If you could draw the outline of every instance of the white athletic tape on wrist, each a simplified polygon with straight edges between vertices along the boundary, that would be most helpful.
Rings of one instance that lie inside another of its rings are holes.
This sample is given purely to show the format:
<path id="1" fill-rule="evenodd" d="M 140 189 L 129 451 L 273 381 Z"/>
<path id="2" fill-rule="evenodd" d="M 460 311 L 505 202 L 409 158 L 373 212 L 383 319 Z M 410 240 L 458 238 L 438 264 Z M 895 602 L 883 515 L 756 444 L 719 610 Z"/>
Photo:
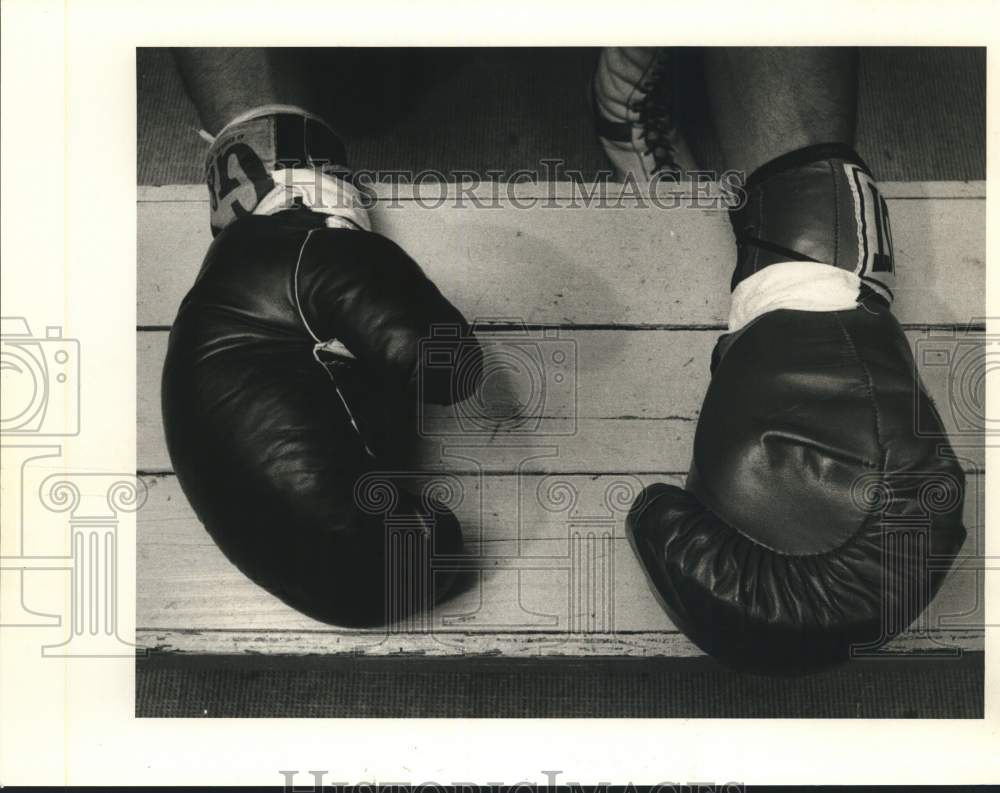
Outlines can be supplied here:
<path id="1" fill-rule="evenodd" d="M 368 231 L 372 228 L 362 195 L 356 187 L 340 178 L 310 169 L 277 169 L 271 174 L 276 186 L 262 198 L 253 211 L 253 215 L 270 215 L 293 207 L 296 199 L 305 207 L 315 212 L 327 215 L 326 226 L 333 228 L 346 228 L 355 227 Z"/>
<path id="2" fill-rule="evenodd" d="M 732 292 L 729 320 L 729 332 L 737 331 L 765 313 L 780 309 L 821 312 L 851 309 L 856 306 L 861 292 L 861 280 L 857 274 L 831 265 L 811 262 L 791 261 L 772 264 L 741 281 Z"/>

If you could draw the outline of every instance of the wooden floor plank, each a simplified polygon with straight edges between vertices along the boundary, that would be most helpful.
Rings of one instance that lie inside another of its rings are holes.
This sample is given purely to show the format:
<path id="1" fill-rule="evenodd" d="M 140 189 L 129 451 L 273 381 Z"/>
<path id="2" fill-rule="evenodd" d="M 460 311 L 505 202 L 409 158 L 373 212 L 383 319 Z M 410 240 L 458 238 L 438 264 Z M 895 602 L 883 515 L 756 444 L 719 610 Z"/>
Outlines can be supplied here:
<path id="1" fill-rule="evenodd" d="M 638 486 L 661 478 L 679 484 L 688 462 L 713 344 L 725 322 L 734 244 L 724 213 L 690 207 L 662 210 L 627 202 L 619 209 L 546 208 L 544 198 L 568 198 L 570 185 L 519 185 L 491 210 L 425 208 L 439 193 L 435 185 L 424 204 L 405 186 L 395 202 L 383 191 L 373 216 L 376 227 L 403 245 L 470 319 L 558 327 L 558 341 L 577 355 L 572 389 L 550 393 L 543 406 L 531 401 L 514 377 L 495 380 L 479 404 L 463 405 L 463 421 L 449 409 L 427 412 L 417 465 L 420 469 L 458 472 L 462 496 L 457 506 L 471 554 L 468 589 L 432 612 L 386 630 L 345 632 L 304 618 L 251 583 L 222 556 L 193 515 L 173 475 L 146 477 L 151 498 L 139 515 L 137 635 L 142 646 L 191 652 L 641 655 L 690 655 L 699 652 L 674 629 L 649 592 L 622 532 L 624 512 Z M 970 475 L 965 520 L 972 528 L 960 569 L 952 573 L 926 619 L 928 631 L 914 630 L 893 642 L 899 652 L 931 652 L 950 646 L 981 650 L 984 486 L 980 395 L 975 374 L 992 351 L 981 333 L 966 334 L 961 328 L 984 317 L 984 183 L 883 184 L 891 212 L 901 287 L 895 311 L 908 330 L 921 373 Z M 169 473 L 160 417 L 159 380 L 169 325 L 210 241 L 202 186 L 171 186 L 138 190 L 138 468 Z M 526 404 L 542 426 L 498 420 L 498 405 Z M 493 352 L 511 347 L 510 330 L 493 333 Z M 573 507 L 559 498 L 574 493 Z"/>
<path id="2" fill-rule="evenodd" d="M 417 462 L 420 467 L 447 467 L 453 470 L 534 471 L 616 472 L 687 471 L 699 409 L 709 380 L 709 359 L 719 331 L 638 331 L 566 329 L 547 342 L 576 355 L 576 366 L 561 368 L 573 379 L 560 388 L 549 387 L 544 404 L 534 399 L 528 380 L 507 374 L 493 379 L 479 401 L 468 402 L 456 408 L 428 407 Z M 906 332 L 916 354 L 919 370 L 955 444 L 969 438 L 975 443 L 962 454 L 967 470 L 981 469 L 984 459 L 981 436 L 982 395 L 975 390 L 975 377 L 999 343 L 991 340 L 987 351 L 982 333 L 954 333 L 937 330 Z M 138 333 L 138 469 L 145 471 L 171 471 L 163 437 L 159 390 L 168 333 L 160 331 Z M 521 343 L 518 335 L 495 333 L 487 348 L 492 356 L 511 355 L 512 343 Z M 542 415 L 544 422 L 505 420 L 511 401 L 527 406 L 529 418 Z M 489 418 L 499 410 L 500 420 Z M 449 450 L 464 447 L 453 455 Z"/>
<path id="3" fill-rule="evenodd" d="M 696 657 L 704 654 L 680 632 L 665 631 L 606 634 L 525 633 L 473 633 L 383 634 L 360 646 L 355 635 L 332 631 L 292 631 L 284 632 L 225 630 L 221 631 L 142 629 L 136 631 L 137 642 L 142 650 L 217 655 L 271 655 L 438 656 L 569 657 Z M 974 652 L 983 650 L 982 631 L 948 630 L 927 634 L 905 634 L 893 640 L 883 651 L 883 655 L 902 656 L 942 654 L 951 657 L 960 652 Z"/>
<path id="4" fill-rule="evenodd" d="M 383 200 L 372 213 L 375 226 L 406 248 L 444 292 L 470 319 L 513 318 L 532 323 L 562 325 L 724 325 L 728 312 L 728 286 L 735 255 L 732 233 L 724 212 L 683 206 L 675 209 L 638 208 L 638 201 L 625 202 L 623 208 L 548 208 L 542 199 L 531 209 L 519 209 L 513 204 L 569 189 L 567 184 L 521 186 L 513 202 L 505 197 L 496 209 L 478 209 L 468 202 L 462 208 L 425 209 L 403 185 L 398 201 Z M 984 316 L 985 251 L 985 184 L 927 183 L 915 185 L 885 185 L 892 222 L 899 282 L 895 312 L 906 324 L 963 324 Z M 169 326 L 211 240 L 203 186 L 197 186 L 140 189 L 138 205 L 138 325 Z"/>
<path id="5" fill-rule="evenodd" d="M 556 475 L 552 476 L 462 477 L 464 498 L 455 506 L 469 545 L 464 567 L 471 572 L 467 590 L 427 614 L 389 628 L 370 631 L 342 631 L 304 617 L 249 581 L 222 555 L 193 515 L 173 476 L 145 477 L 150 496 L 139 516 L 137 625 L 143 640 L 191 651 L 224 652 L 234 644 L 246 645 L 245 635 L 258 635 L 257 644 L 243 649 L 264 652 L 302 651 L 326 641 L 324 652 L 395 652 L 399 647 L 427 645 L 425 634 L 434 634 L 434 642 L 453 652 L 496 649 L 515 635 L 542 633 L 555 648 L 588 643 L 609 653 L 624 634 L 662 634 L 668 645 L 675 629 L 654 599 L 624 536 L 624 517 L 632 493 L 652 477 Z M 970 483 L 965 512 L 971 531 L 957 569 L 950 576 L 921 624 L 935 635 L 960 635 L 967 650 L 982 640 L 976 628 L 983 623 L 982 575 L 984 479 L 977 477 Z M 534 642 L 530 652 L 540 652 L 544 643 Z M 273 637 L 288 632 L 288 644 Z M 406 636 L 416 636 L 415 644 L 407 645 Z"/>

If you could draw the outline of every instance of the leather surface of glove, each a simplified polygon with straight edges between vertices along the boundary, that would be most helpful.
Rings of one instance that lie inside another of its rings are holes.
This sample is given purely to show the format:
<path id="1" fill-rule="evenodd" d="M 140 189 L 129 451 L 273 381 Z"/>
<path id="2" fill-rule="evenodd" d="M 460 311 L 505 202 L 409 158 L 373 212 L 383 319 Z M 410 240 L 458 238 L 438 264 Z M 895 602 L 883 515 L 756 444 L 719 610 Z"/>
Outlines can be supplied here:
<path id="1" fill-rule="evenodd" d="M 406 530 L 399 536 L 388 536 L 384 516 L 360 507 L 355 489 L 361 479 L 403 461 L 414 439 L 412 420 L 416 398 L 440 404 L 460 400 L 475 389 L 482 355 L 463 318 L 396 243 L 368 231 L 325 227 L 323 217 L 303 209 L 266 216 L 246 216 L 232 223 L 216 238 L 171 330 L 162 383 L 162 408 L 169 452 L 181 486 L 202 522 L 228 558 L 253 580 L 310 617 L 341 625 L 372 625 L 418 607 L 432 575 L 430 559 L 461 552 L 461 532 L 454 515 L 431 498 L 403 492 L 394 513 Z M 439 325 L 454 328 L 455 366 L 419 370 L 421 342 Z M 433 583 L 438 594 L 449 585 L 446 574 Z M 319 347 L 335 339 L 333 356 Z M 464 377 L 455 377 L 460 360 Z"/>
<path id="2" fill-rule="evenodd" d="M 672 621 L 704 650 L 740 667 L 803 669 L 848 657 L 852 648 L 874 647 L 911 623 L 939 590 L 948 564 L 962 545 L 963 471 L 938 438 L 915 436 L 916 411 L 937 416 L 924 389 L 917 382 L 907 339 L 887 308 L 877 305 L 848 311 L 812 313 L 783 310 L 768 313 L 735 335 L 726 337 L 700 415 L 686 490 L 664 484 L 649 487 L 637 502 L 627 521 L 630 539 Z"/>
<path id="3" fill-rule="evenodd" d="M 894 269 L 886 206 L 863 162 L 845 146 L 819 146 L 791 154 L 765 166 L 747 182 L 748 203 L 731 214 L 739 246 L 729 329 L 713 352 L 712 376 L 696 429 L 692 462 L 684 489 L 662 484 L 650 486 L 636 501 L 627 520 L 627 532 L 652 587 L 674 623 L 702 649 L 736 667 L 779 672 L 807 671 L 881 646 L 912 624 L 935 596 L 963 541 L 964 474 L 949 445 L 939 416 L 918 376 L 907 339 L 890 310 Z M 932 426 L 917 433 L 918 416 L 930 416 Z"/>

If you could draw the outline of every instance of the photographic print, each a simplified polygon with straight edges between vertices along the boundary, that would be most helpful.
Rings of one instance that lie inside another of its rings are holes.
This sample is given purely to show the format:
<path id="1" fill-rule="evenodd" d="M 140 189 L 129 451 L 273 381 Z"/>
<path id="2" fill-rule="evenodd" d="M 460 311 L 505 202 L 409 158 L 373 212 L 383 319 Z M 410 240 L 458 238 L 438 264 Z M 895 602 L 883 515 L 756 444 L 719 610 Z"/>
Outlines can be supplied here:
<path id="1" fill-rule="evenodd" d="M 137 639 L 151 654 L 138 662 L 137 714 L 230 716 L 971 717 L 982 715 L 982 551 L 986 375 L 994 352 L 984 324 L 985 50 L 976 48 L 614 47 L 595 48 L 138 49 L 138 467 L 151 501 L 139 514 Z"/>

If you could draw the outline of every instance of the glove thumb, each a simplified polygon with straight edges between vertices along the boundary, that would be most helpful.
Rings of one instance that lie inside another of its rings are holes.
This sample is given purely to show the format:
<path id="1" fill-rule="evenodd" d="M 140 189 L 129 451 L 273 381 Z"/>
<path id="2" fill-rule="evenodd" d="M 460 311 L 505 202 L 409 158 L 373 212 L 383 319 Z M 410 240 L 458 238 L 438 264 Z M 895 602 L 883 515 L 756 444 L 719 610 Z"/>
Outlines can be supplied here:
<path id="1" fill-rule="evenodd" d="M 365 231 L 323 229 L 310 235 L 300 251 L 295 280 L 296 298 L 304 322 L 319 342 L 334 339 L 344 346 L 376 383 L 389 392 L 410 392 L 419 385 L 421 399 L 441 405 L 459 401 L 474 393 L 481 376 L 482 353 L 465 319 L 400 247 L 383 236 Z M 433 343 L 433 360 L 424 361 L 428 343 Z"/>

